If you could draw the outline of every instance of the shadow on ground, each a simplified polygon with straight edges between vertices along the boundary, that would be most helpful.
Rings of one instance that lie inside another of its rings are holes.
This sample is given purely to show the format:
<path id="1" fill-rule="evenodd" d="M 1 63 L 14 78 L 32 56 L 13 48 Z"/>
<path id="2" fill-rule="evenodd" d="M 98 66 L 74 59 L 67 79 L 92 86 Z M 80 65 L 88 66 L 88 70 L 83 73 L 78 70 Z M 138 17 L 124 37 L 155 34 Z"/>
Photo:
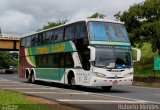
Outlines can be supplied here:
<path id="1" fill-rule="evenodd" d="M 102 90 L 100 87 L 92 87 L 78 86 L 74 87 L 74 88 L 69 85 L 57 83 L 55 83 L 51 82 L 53 83 L 49 82 L 37 81 L 36 84 L 38 85 L 42 85 L 51 87 L 64 88 L 65 89 L 76 90 L 84 92 L 99 93 L 130 93 L 130 91 L 126 91 L 117 89 L 112 89 L 109 91 Z M 25 81 L 25 83 L 29 83 L 27 82 Z"/>

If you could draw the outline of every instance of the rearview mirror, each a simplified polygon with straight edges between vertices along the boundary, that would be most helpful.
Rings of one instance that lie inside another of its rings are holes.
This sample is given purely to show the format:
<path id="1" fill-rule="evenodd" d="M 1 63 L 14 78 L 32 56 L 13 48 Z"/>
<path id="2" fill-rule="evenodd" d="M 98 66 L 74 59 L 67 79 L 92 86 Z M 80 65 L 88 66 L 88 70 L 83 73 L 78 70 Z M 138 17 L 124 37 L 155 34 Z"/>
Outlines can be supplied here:
<path id="1" fill-rule="evenodd" d="M 140 61 L 141 57 L 141 50 L 136 48 L 132 48 L 133 51 L 136 51 L 136 60 L 133 60 L 133 62 L 137 62 Z"/>
<path id="2" fill-rule="evenodd" d="M 88 48 L 90 51 L 90 60 L 88 61 L 92 62 L 90 61 L 95 61 L 95 54 L 96 52 L 94 47 L 88 46 Z"/>

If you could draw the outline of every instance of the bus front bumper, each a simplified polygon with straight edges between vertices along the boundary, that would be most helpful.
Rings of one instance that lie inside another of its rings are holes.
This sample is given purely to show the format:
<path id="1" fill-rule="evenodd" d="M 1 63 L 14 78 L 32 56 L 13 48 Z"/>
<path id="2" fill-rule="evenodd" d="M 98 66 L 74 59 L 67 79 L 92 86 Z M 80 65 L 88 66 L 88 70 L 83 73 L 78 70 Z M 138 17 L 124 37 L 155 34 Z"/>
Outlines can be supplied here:
<path id="1" fill-rule="evenodd" d="M 102 78 L 94 76 L 93 76 L 91 81 L 90 84 L 92 86 L 111 86 L 122 85 L 126 86 L 124 85 L 132 85 L 133 81 L 133 76 L 132 76 L 125 78 L 110 79 L 106 78 Z"/>

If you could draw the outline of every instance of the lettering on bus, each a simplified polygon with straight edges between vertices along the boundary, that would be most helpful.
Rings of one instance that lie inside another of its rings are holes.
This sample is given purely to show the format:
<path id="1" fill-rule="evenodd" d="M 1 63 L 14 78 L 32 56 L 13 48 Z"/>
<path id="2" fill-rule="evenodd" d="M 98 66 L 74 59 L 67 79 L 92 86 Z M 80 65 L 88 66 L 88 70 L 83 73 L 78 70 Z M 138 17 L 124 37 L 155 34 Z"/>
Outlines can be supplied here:
<path id="1" fill-rule="evenodd" d="M 65 48 L 65 44 L 55 44 L 57 45 L 53 45 L 52 48 L 52 52 L 64 52 Z"/>
<path id="2" fill-rule="evenodd" d="M 36 54 L 45 54 L 49 53 L 49 48 L 47 47 L 42 47 L 44 48 L 40 47 L 38 48 L 36 48 Z"/>

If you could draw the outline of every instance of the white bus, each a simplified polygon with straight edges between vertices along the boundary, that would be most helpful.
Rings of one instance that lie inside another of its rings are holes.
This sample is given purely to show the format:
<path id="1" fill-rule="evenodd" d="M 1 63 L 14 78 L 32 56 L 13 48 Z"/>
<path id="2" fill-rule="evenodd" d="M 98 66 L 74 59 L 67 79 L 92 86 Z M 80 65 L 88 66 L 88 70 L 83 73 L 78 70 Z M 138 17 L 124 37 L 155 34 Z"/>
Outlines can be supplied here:
<path id="1" fill-rule="evenodd" d="M 28 81 L 33 83 L 37 80 L 69 84 L 73 86 L 77 85 L 88 86 L 99 86 L 106 90 L 110 90 L 112 86 L 117 85 L 131 85 L 133 81 L 133 63 L 131 51 L 131 46 L 129 38 L 125 27 L 123 23 L 119 22 L 102 19 L 86 19 L 69 23 L 53 28 L 35 33 L 26 36 L 21 39 L 20 49 L 19 72 L 19 77 L 28 79 Z M 139 61 L 141 54 L 137 48 L 137 61 Z"/>

